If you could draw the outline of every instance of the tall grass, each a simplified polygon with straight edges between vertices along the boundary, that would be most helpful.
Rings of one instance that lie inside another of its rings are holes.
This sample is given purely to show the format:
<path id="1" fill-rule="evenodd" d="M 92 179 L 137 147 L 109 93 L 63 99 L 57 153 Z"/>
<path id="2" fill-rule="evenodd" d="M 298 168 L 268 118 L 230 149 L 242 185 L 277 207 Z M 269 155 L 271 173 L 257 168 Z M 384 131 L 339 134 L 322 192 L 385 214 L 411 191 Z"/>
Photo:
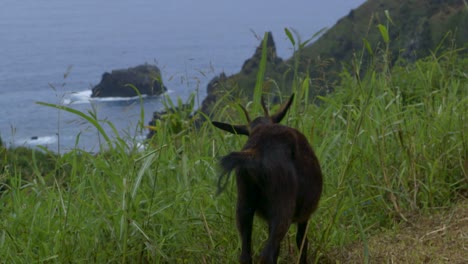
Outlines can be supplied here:
<path id="1" fill-rule="evenodd" d="M 157 122 L 157 132 L 144 151 L 128 146 L 122 138 L 111 140 L 92 116 L 58 107 L 81 116 L 96 127 L 110 147 L 95 155 L 76 149 L 60 156 L 52 156 L 55 166 L 50 170 L 42 170 L 38 152 L 27 162 L 32 171 L 24 174 L 22 161 L 9 150 L 3 148 L 1 179 L 8 179 L 6 187 L 1 193 L 0 246 L 0 259 L 6 263 L 23 263 L 44 262 L 55 263 L 78 262 L 221 263 L 236 262 L 240 244 L 235 226 L 235 183 L 228 184 L 226 191 L 216 198 L 217 157 L 240 148 L 246 139 L 218 131 L 206 123 L 194 130 L 189 123 L 181 122 L 176 133 L 171 127 L 172 119 Z M 364 242 L 363 251 L 368 237 L 401 221 L 408 221 L 407 214 L 436 207 L 448 207 L 467 190 L 467 172 L 462 169 L 467 160 L 467 110 L 468 100 L 467 59 L 459 57 L 456 50 L 450 50 L 406 66 L 399 66 L 387 71 L 372 70 L 362 78 L 353 73 L 343 72 L 341 81 L 334 93 L 324 97 L 308 98 L 306 89 L 313 89 L 307 76 L 297 82 L 298 103 L 285 122 L 297 128 L 307 136 L 315 149 L 323 168 L 325 187 L 318 211 L 313 215 L 309 225 L 308 236 L 312 241 L 309 252 L 315 252 L 311 259 L 325 261 L 331 250 L 358 241 Z M 296 260 L 295 242 L 292 229 L 284 243 L 281 258 L 287 262 Z M 264 224 L 256 219 L 253 241 L 256 253 L 267 236 Z M 227 101 L 219 103 L 216 119 L 227 121 L 224 114 L 236 105 Z M 245 123 L 244 118 L 231 117 L 238 123 Z M 262 85 L 258 85 L 255 93 L 261 92 Z M 318 99 L 320 104 L 309 103 Z"/>

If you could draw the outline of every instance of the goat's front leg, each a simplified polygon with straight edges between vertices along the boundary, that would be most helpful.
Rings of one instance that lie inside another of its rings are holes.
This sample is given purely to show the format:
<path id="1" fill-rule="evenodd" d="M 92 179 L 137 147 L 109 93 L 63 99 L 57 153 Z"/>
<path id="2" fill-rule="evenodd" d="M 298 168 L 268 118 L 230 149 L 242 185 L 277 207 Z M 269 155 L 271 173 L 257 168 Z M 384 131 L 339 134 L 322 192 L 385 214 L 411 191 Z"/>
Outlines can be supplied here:
<path id="1" fill-rule="evenodd" d="M 248 204 L 241 200 L 238 201 L 237 211 L 236 216 L 237 214 L 237 225 L 239 233 L 241 237 L 242 246 L 240 259 L 240 263 L 245 263 L 249 264 L 252 263 L 251 244 L 252 232 L 253 224 L 253 220 L 255 212 L 255 209 L 249 206 Z"/>
<path id="2" fill-rule="evenodd" d="M 298 263 L 305 264 L 307 263 L 307 254 L 308 242 L 306 234 L 305 234 L 307 226 L 307 221 L 299 223 L 298 222 L 297 226 L 296 243 L 299 251 L 302 249 L 300 257 L 300 262 Z"/>

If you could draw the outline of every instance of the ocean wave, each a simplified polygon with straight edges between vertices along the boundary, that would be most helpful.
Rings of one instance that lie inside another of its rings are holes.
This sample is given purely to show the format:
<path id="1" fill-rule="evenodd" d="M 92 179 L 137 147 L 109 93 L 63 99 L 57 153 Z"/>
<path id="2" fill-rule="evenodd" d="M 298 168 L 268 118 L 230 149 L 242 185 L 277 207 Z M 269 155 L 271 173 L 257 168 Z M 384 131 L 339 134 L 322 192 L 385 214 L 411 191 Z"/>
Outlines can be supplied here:
<path id="1" fill-rule="evenodd" d="M 115 101 L 129 101 L 138 100 L 139 98 L 139 96 L 135 96 L 133 97 L 109 97 L 95 98 L 90 98 L 90 101 L 104 102 Z M 145 94 L 140 97 L 144 98 L 148 97 L 148 95 Z"/>
<path id="2" fill-rule="evenodd" d="M 92 90 L 84 90 L 86 91 L 74 92 L 70 93 L 69 95 L 64 98 L 62 103 L 67 105 L 70 104 L 78 104 L 89 103 L 91 99 Z"/>
<path id="3" fill-rule="evenodd" d="M 32 137 L 19 140 L 17 140 L 15 145 L 26 145 L 31 146 L 46 145 L 53 144 L 57 142 L 57 136 L 55 135 L 51 136 L 34 136 Z"/>
<path id="4" fill-rule="evenodd" d="M 140 96 L 128 97 L 91 97 L 92 91 L 90 90 L 84 90 L 86 91 L 75 92 L 71 93 L 62 100 L 62 103 L 66 105 L 73 104 L 83 104 L 93 102 L 103 102 L 124 101 L 129 101 L 138 100 Z M 140 97 L 145 98 L 149 96 L 145 94 Z M 165 92 L 168 94 L 172 93 L 171 89 L 170 91 Z"/>

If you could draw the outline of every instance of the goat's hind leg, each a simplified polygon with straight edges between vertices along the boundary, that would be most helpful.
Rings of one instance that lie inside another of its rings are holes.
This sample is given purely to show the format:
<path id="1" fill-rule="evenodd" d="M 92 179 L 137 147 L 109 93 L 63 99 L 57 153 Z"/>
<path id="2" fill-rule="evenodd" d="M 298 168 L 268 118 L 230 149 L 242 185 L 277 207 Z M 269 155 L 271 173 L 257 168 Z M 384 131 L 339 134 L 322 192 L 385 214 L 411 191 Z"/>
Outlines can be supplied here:
<path id="1" fill-rule="evenodd" d="M 253 223 L 254 216 L 255 212 L 255 208 L 250 206 L 249 205 L 248 201 L 243 200 L 242 198 L 238 198 L 238 202 L 236 215 L 237 219 L 237 226 L 239 233 L 241 237 L 241 243 L 242 243 L 241 247 L 240 263 L 244 263 L 248 264 L 252 263 L 251 243 Z"/>
<path id="2" fill-rule="evenodd" d="M 300 250 L 300 261 L 299 263 L 303 264 L 307 263 L 307 258 L 308 240 L 306 234 L 306 232 L 308 221 L 303 222 L 297 223 L 297 227 L 296 242 L 298 249 L 299 252 Z M 302 247 L 302 252 L 301 250 Z"/>
<path id="3" fill-rule="evenodd" d="M 261 254 L 261 263 L 276 263 L 279 255 L 281 240 L 282 241 L 288 230 L 291 222 L 287 220 L 285 221 L 281 219 L 272 219 L 268 221 L 269 229 L 269 237 L 266 245 Z"/>

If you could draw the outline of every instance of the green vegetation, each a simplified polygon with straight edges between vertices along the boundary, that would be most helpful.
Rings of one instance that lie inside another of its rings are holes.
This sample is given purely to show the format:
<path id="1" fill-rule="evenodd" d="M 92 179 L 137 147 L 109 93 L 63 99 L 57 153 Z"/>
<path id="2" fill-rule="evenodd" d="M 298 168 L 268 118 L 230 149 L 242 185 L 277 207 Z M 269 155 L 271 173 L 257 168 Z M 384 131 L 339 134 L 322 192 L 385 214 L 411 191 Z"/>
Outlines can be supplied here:
<path id="1" fill-rule="evenodd" d="M 25 263 L 40 262 L 63 263 L 72 262 L 227 263 L 236 262 L 240 245 L 235 225 L 235 181 L 228 185 L 226 191 L 215 197 L 217 176 L 217 158 L 231 151 L 240 149 L 246 138 L 220 132 L 205 121 L 197 130 L 188 122 L 174 122 L 175 112 L 170 119 L 158 121 L 155 125 L 156 133 L 143 151 L 119 137 L 113 141 L 103 133 L 107 150 L 95 155 L 76 149 L 59 156 L 32 150 L 27 155 L 17 155 L 17 150 L 0 147 L 0 180 L 4 183 L 0 195 L 2 217 L 0 221 L 0 257 L 5 263 Z M 341 81 L 332 94 L 310 98 L 309 92 L 314 89 L 308 76 L 296 75 L 292 90 L 298 95 L 290 112 L 283 122 L 302 131 L 309 139 L 322 164 L 325 188 L 318 211 L 312 216 L 308 231 L 311 243 L 309 260 L 337 262 L 335 251 L 357 242 L 364 261 L 372 259 L 370 239 L 375 234 L 398 227 L 402 223 L 411 223 L 414 213 L 424 213 L 440 207 L 449 208 L 468 193 L 467 172 L 468 155 L 467 124 L 468 59 L 459 50 L 451 49 L 411 63 L 390 68 L 388 59 L 389 48 L 372 55 L 372 68 L 361 78 L 362 57 L 355 57 L 350 71 L 341 71 Z M 224 96 L 217 104 L 216 119 L 231 123 L 245 123 L 236 104 Z M 293 227 L 283 243 L 281 259 L 287 264 L 297 260 Z M 256 218 L 253 240 L 254 252 L 258 251 L 267 236 L 264 224 Z M 249 109 L 260 114 L 258 104 L 259 91 L 264 87 L 263 79 L 257 78 L 254 103 Z M 79 115 L 104 133 L 99 122 L 89 115 L 58 106 L 53 106 Z M 269 91 L 273 95 L 281 97 L 288 96 Z"/>

